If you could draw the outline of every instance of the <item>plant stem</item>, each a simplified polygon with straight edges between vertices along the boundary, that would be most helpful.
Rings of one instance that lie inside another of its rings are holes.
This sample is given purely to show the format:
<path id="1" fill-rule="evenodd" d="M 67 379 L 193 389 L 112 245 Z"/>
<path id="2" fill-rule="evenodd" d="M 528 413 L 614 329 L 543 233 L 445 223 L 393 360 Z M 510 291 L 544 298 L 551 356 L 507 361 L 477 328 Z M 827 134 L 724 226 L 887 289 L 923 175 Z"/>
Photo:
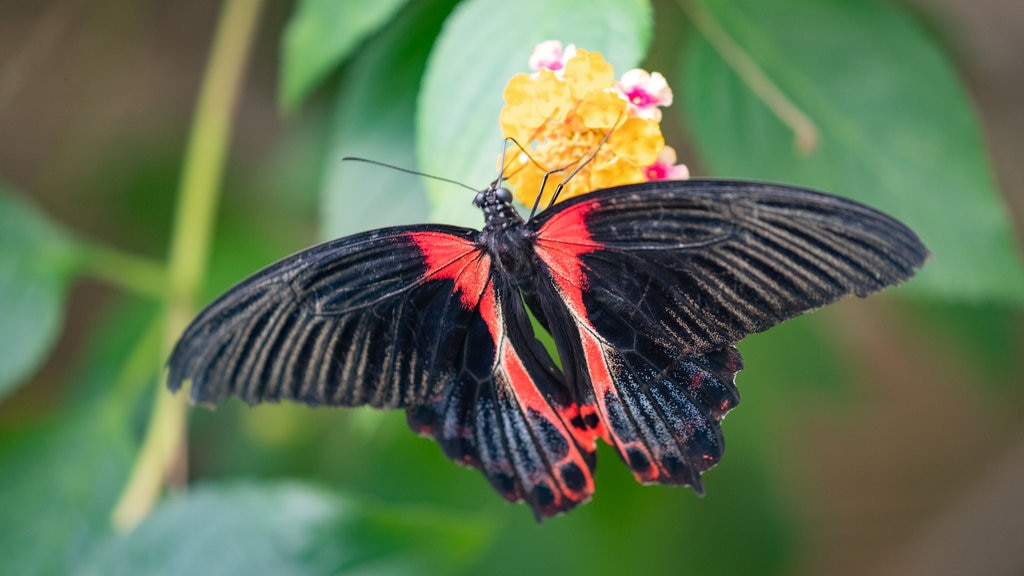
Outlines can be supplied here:
<path id="1" fill-rule="evenodd" d="M 145 389 L 160 372 L 158 368 L 162 359 L 162 352 L 165 318 L 161 315 L 155 315 L 135 342 L 131 351 L 122 364 L 111 385 L 111 391 L 104 403 L 105 411 L 113 421 L 122 423 L 124 414 L 129 413 L 136 406 Z"/>
<path id="2" fill-rule="evenodd" d="M 233 113 L 262 7 L 262 0 L 227 0 L 221 14 L 203 81 L 186 154 L 171 240 L 165 333 L 163 349 L 165 357 L 193 315 L 196 297 L 206 271 Z M 120 530 L 130 530 L 142 520 L 155 504 L 174 465 L 185 462 L 185 428 L 187 408 L 184 394 L 173 396 L 163 387 L 162 378 L 148 426 L 131 475 L 112 516 L 113 525 Z M 175 476 L 184 476 L 180 469 Z"/>
<path id="3" fill-rule="evenodd" d="M 129 291 L 143 295 L 163 299 L 168 295 L 168 272 L 163 263 L 100 244 L 91 244 L 86 247 L 87 254 L 85 269 L 86 273 Z"/>
<path id="4" fill-rule="evenodd" d="M 809 154 L 817 145 L 819 131 L 811 119 L 798 107 L 794 104 L 735 40 L 724 30 L 720 24 L 699 5 L 699 1 L 676 0 L 677 5 L 690 19 L 698 30 L 742 80 L 794 134 L 796 149 L 805 154 Z"/>

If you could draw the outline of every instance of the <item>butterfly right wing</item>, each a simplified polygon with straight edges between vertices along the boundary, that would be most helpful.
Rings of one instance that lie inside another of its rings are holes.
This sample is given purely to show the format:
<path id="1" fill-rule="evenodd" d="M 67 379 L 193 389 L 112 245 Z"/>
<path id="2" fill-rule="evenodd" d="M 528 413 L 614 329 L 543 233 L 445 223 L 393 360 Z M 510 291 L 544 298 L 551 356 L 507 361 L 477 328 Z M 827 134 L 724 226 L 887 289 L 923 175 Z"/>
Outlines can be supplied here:
<path id="1" fill-rule="evenodd" d="M 802 313 L 830 304 L 847 295 L 864 296 L 909 279 L 928 257 L 928 251 L 911 229 L 888 215 L 848 199 L 798 187 L 750 181 L 690 180 L 682 181 L 656 181 L 607 189 L 573 198 L 539 214 L 530 224 L 535 230 L 539 256 L 557 280 L 581 290 L 581 301 L 573 304 L 604 335 L 633 327 L 672 342 L 677 349 L 690 354 L 715 351 Z"/>
<path id="2" fill-rule="evenodd" d="M 744 366 L 739 351 L 732 345 L 705 354 L 686 353 L 636 327 L 624 327 L 611 336 L 599 332 L 572 302 L 580 302 L 580 293 L 555 289 L 555 283 L 538 282 L 537 314 L 545 316 L 563 363 L 567 381 L 571 382 L 581 419 L 593 435 L 601 437 L 615 448 L 639 482 L 690 486 L 702 494 L 700 474 L 718 463 L 724 451 L 724 441 L 721 429 L 721 419 L 739 403 L 739 393 L 735 385 L 735 375 Z"/>
<path id="3" fill-rule="evenodd" d="M 532 219 L 540 268 L 534 301 L 542 307 L 580 407 L 641 481 L 691 485 L 700 492 L 700 473 L 714 465 L 724 450 L 719 420 L 740 401 L 733 379 L 743 363 L 733 344 L 745 336 L 850 294 L 863 296 L 909 278 L 927 257 L 927 250 L 908 227 L 882 213 L 852 201 L 809 190 L 766 183 L 692 180 L 652 182 L 603 190 L 566 201 Z"/>
<path id="4" fill-rule="evenodd" d="M 251 404 L 288 399 L 314 405 L 349 406 L 368 405 L 379 408 L 404 408 L 424 403 L 457 374 L 458 353 L 466 339 L 471 319 L 476 312 L 490 260 L 475 242 L 478 231 L 450 226 L 422 225 L 376 230 L 318 245 L 291 256 L 245 279 L 201 312 L 181 337 L 170 357 L 168 387 L 175 392 L 185 380 L 192 380 L 191 398 L 195 402 L 214 405 L 230 394 Z"/>

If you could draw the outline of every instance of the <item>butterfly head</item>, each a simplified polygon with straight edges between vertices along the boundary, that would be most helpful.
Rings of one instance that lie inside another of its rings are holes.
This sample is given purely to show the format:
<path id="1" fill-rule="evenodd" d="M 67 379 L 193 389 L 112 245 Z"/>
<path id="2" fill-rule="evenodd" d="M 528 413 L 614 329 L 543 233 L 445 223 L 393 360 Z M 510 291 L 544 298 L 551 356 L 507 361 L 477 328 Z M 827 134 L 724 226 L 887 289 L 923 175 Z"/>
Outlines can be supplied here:
<path id="1" fill-rule="evenodd" d="M 509 189 L 501 186 L 501 180 L 496 180 L 485 189 L 478 192 L 472 202 L 483 211 L 487 228 L 494 230 L 502 230 L 517 222 L 522 222 L 522 219 L 512 205 L 513 196 Z"/>
<path id="2" fill-rule="evenodd" d="M 489 185 L 488 188 L 478 192 L 473 202 L 476 206 L 487 211 L 487 206 L 494 206 L 500 204 L 511 205 L 513 196 L 509 189 L 502 186 L 500 181 L 496 180 Z"/>

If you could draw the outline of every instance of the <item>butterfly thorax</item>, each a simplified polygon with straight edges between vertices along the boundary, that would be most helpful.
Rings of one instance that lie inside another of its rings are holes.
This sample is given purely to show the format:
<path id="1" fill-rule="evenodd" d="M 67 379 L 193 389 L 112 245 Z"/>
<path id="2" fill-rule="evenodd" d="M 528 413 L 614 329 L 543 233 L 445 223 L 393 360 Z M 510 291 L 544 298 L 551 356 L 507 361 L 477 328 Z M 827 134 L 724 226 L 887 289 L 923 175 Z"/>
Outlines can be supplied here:
<path id="1" fill-rule="evenodd" d="M 512 205 L 512 196 L 509 190 L 500 186 L 500 182 L 494 182 L 486 189 L 478 193 L 473 203 L 484 212 L 485 224 L 480 235 L 480 240 L 494 261 L 515 284 L 520 285 L 524 282 L 528 282 L 534 273 L 532 262 L 532 246 L 527 237 L 528 233 L 525 221 Z"/>

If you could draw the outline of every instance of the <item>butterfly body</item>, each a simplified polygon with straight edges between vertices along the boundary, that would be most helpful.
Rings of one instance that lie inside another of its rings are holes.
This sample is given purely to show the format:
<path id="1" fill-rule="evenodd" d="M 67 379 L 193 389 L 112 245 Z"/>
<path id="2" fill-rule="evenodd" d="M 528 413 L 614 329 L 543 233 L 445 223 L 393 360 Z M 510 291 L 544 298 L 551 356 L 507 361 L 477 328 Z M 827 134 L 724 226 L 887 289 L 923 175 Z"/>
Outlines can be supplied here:
<path id="1" fill-rule="evenodd" d="M 909 278 L 928 254 L 915 235 L 896 220 L 855 202 L 809 190 L 760 182 L 692 181 L 646 183 L 601 190 L 563 202 L 525 221 L 511 205 L 511 194 L 496 181 L 474 199 L 485 216 L 482 230 L 436 225 L 407 226 L 367 232 L 307 249 L 249 277 L 204 310 L 187 330 L 171 355 L 169 385 L 173 391 L 190 378 L 194 402 L 215 403 L 232 394 L 252 403 L 288 399 L 315 405 L 405 408 L 411 429 L 436 440 L 450 459 L 479 469 L 507 500 L 528 502 L 539 519 L 568 510 L 591 497 L 597 438 L 612 444 L 640 482 L 690 485 L 701 492 L 700 474 L 718 461 L 724 449 L 720 421 L 740 401 L 734 380 L 743 363 L 733 344 L 745 336 L 849 294 L 864 295 Z M 561 366 L 557 365 L 536 337 L 528 309 L 553 338 Z"/>
<path id="2" fill-rule="evenodd" d="M 518 286 L 525 287 L 534 279 L 535 265 L 530 233 L 527 228 L 526 222 L 513 206 L 511 192 L 504 188 L 496 181 L 483 191 L 479 192 L 474 200 L 474 204 L 482 210 L 485 222 L 477 241 L 478 246 L 489 254 L 500 275 L 506 276 Z"/>

